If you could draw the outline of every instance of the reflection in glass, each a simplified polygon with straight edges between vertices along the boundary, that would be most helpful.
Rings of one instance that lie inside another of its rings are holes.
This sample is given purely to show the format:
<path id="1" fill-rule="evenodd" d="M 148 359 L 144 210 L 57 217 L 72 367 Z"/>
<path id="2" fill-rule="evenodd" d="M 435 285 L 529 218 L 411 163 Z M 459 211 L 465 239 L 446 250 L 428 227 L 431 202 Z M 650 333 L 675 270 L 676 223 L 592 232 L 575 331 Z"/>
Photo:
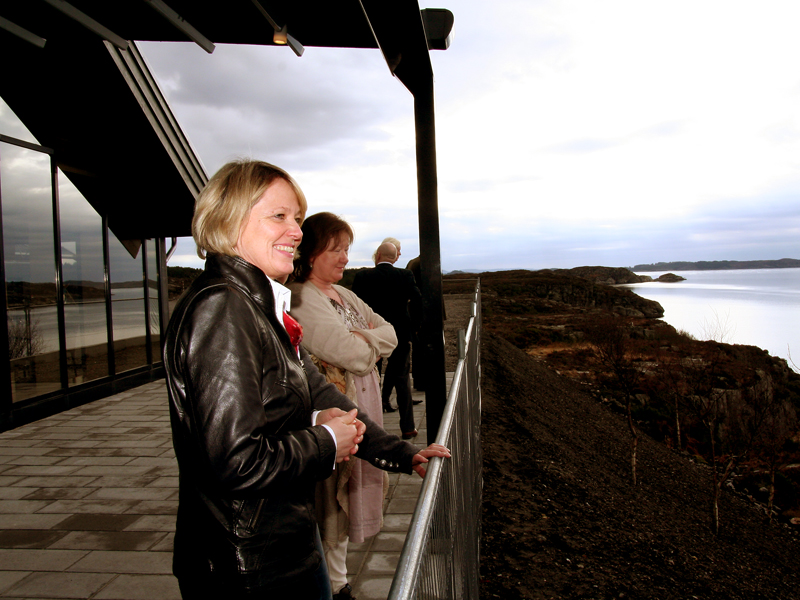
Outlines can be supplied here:
<path id="1" fill-rule="evenodd" d="M 0 381 L 2 385 L 11 385 L 12 403 L 48 395 L 55 399 L 69 387 L 77 386 L 161 361 L 160 342 L 159 294 L 156 243 L 136 240 L 122 242 L 104 228 L 104 221 L 64 174 L 57 172 L 59 219 L 53 219 L 53 163 L 46 149 L 33 149 L 9 143 L 15 138 L 24 146 L 38 143 L 0 98 L 0 130 L 6 137 L 0 143 L 0 186 L 4 281 L 7 299 L 6 305 L 10 381 Z M 113 317 L 113 356 L 109 355 L 109 312 Z M 109 264 L 104 264 L 104 237 L 109 239 Z M 0 408 L 7 410 L 8 397 L 1 397 Z M 106 304 L 108 285 L 111 291 L 111 307 Z M 59 255 L 62 279 L 57 283 Z M 61 226 L 57 236 L 54 230 L 56 220 Z M 64 346 L 59 335 L 63 324 Z"/>
<path id="2" fill-rule="evenodd" d="M 108 376 L 108 356 L 102 238 L 102 219 L 66 177 L 59 176 L 59 204 L 60 208 L 62 269 L 64 285 L 66 338 L 66 351 L 68 383 L 71 386 Z"/>
<path id="3" fill-rule="evenodd" d="M 7 322 L 9 338 L 12 387 L 12 401 L 15 402 L 60 389 L 59 349 L 56 298 L 50 159 L 48 155 L 0 142 L 0 192 L 2 196 L 3 237 L 5 258 L 5 282 L 8 301 L 8 315 Z"/>
<path id="4" fill-rule="evenodd" d="M 144 249 L 139 241 L 126 241 L 124 246 L 109 230 L 109 249 L 110 263 L 109 267 L 111 282 L 113 334 L 116 373 L 147 365 L 146 333 L 148 320 L 145 314 L 142 254 Z"/>

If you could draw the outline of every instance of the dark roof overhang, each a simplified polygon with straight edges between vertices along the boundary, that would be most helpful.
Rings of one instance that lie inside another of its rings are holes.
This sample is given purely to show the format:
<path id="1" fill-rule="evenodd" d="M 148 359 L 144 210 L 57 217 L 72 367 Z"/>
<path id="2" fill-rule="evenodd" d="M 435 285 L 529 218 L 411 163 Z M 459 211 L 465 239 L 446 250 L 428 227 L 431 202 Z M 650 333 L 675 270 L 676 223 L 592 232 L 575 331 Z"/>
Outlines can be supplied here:
<path id="1" fill-rule="evenodd" d="M 152 7 L 164 4 L 211 45 L 219 43 L 273 45 L 273 28 L 253 0 L 229 0 L 211 3 L 192 0 L 77 0 L 29 0 L 6 3 L 0 8 L 0 55 L 4 56 L 0 95 L 42 145 L 53 149 L 57 164 L 101 215 L 107 215 L 111 229 L 119 239 L 189 236 L 194 202 L 207 177 L 136 48 L 125 40 L 162 41 L 190 41 L 186 33 Z M 428 48 L 446 49 L 453 21 L 451 12 L 434 8 L 420 11 L 417 0 L 339 0 L 258 0 L 264 10 L 304 46 L 380 48 L 392 73 L 414 94 L 431 87 L 432 73 Z"/>

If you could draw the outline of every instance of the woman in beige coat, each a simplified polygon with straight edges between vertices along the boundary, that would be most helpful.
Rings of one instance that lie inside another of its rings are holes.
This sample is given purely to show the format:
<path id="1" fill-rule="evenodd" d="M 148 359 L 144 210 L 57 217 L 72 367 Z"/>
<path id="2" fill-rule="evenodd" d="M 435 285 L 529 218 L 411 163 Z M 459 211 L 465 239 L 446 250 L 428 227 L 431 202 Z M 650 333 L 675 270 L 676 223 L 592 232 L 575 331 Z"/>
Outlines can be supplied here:
<path id="1" fill-rule="evenodd" d="M 309 352 L 320 371 L 358 406 L 359 411 L 367 414 L 382 427 L 383 421 L 379 380 L 375 364 L 380 357 L 389 357 L 397 343 L 394 328 L 349 290 L 336 284 L 343 276 L 353 235 L 350 225 L 335 215 L 323 212 L 308 217 L 302 225 L 303 238 L 292 281 L 288 286 L 292 292 L 291 315 L 303 326 L 303 345 Z M 347 582 L 346 557 L 348 540 L 359 543 L 379 532 L 382 525 L 383 502 L 388 485 L 387 473 L 363 461 L 350 461 L 343 466 L 339 464 L 336 475 L 317 485 L 317 511 L 335 600 L 351 598 L 351 588 Z M 422 453 L 447 451 L 442 446 L 432 445 Z"/>

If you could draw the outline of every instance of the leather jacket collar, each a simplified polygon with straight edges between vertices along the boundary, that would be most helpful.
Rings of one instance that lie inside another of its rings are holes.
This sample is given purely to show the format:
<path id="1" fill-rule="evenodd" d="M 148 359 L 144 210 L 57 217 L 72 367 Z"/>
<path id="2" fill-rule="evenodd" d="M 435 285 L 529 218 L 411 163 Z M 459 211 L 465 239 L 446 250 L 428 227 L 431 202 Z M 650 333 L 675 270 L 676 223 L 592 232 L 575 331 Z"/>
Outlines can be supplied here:
<path id="1" fill-rule="evenodd" d="M 206 260 L 206 275 L 211 278 L 225 278 L 248 293 L 264 312 L 270 314 L 274 313 L 274 298 L 271 285 L 266 275 L 256 266 L 237 256 L 230 256 L 218 254 L 208 254 Z"/>

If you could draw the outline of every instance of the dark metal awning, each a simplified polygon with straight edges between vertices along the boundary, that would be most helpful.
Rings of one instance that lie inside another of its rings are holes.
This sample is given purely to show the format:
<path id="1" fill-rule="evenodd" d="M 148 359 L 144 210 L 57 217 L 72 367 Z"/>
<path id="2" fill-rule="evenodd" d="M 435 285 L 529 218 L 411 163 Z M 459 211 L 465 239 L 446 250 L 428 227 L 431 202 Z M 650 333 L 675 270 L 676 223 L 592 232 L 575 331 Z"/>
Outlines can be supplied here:
<path id="1" fill-rule="evenodd" d="M 208 178 L 131 40 L 196 42 L 209 52 L 219 43 L 273 45 L 274 23 L 287 28 L 288 34 L 304 46 L 380 48 L 393 74 L 415 95 L 433 80 L 428 48 L 447 48 L 453 14 L 440 10 L 420 11 L 416 0 L 337 0 L 229 0 L 213 2 L 190 0 L 16 0 L 0 6 L 0 55 L 4 56 L 0 86 L 0 95 L 42 145 L 53 149 L 58 165 L 99 213 L 108 215 L 110 228 L 119 239 L 189 235 L 194 199 Z"/>

